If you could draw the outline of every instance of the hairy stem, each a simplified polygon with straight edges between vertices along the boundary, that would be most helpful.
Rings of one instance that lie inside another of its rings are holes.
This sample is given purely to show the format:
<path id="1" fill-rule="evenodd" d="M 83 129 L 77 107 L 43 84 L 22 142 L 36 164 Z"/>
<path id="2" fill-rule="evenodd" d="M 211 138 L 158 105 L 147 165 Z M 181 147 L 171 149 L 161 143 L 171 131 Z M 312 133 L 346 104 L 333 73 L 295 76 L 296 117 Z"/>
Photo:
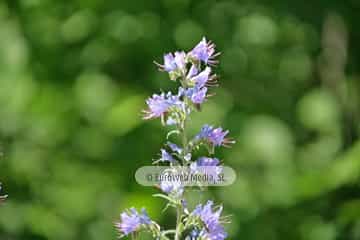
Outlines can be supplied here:
<path id="1" fill-rule="evenodd" d="M 188 153 L 188 139 L 186 133 L 186 128 L 187 120 L 186 115 L 185 113 L 185 117 L 183 120 L 181 128 L 180 126 L 180 131 L 182 134 L 182 145 L 183 149 L 182 158 L 182 165 L 185 166 L 187 165 L 186 160 L 185 158 Z M 181 224 L 182 216 L 182 211 L 183 211 L 181 202 L 177 206 L 177 216 L 175 233 L 174 240 L 180 240 L 181 233 L 181 229 L 180 229 L 182 222 Z M 183 88 L 186 89 L 187 87 L 185 83 L 186 79 L 186 77 L 185 75 L 182 77 L 182 81 L 180 81 Z"/>
<path id="2" fill-rule="evenodd" d="M 177 218 L 176 225 L 175 236 L 174 240 L 178 240 L 180 239 L 180 235 L 181 235 L 180 229 L 182 214 L 182 209 L 181 205 L 177 207 Z"/>
<path id="3" fill-rule="evenodd" d="M 185 156 L 187 155 L 188 151 L 188 142 L 186 132 L 186 120 L 184 120 L 182 132 L 182 137 L 183 153 L 183 164 L 185 167 L 186 163 Z"/>
<path id="4" fill-rule="evenodd" d="M 183 122 L 181 132 L 182 132 L 182 136 L 183 154 L 183 166 L 186 166 L 186 162 L 185 157 L 187 155 L 188 147 L 188 141 L 186 133 L 186 117 Z M 179 240 L 181 235 L 181 228 L 180 230 L 182 215 L 182 211 L 183 211 L 181 203 L 177 205 L 177 218 L 176 225 L 175 236 L 174 240 Z"/>

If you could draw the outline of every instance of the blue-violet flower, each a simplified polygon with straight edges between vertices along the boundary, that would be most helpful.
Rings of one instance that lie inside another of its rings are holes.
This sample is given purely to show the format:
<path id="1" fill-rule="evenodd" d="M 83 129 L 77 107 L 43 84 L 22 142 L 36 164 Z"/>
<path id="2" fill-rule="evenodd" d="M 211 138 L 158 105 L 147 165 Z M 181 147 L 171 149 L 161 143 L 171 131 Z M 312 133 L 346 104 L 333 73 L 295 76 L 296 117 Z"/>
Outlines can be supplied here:
<path id="1" fill-rule="evenodd" d="M 115 225 L 118 229 L 119 232 L 123 235 L 127 235 L 136 231 L 139 230 L 142 225 L 146 226 L 151 224 L 151 221 L 147 214 L 145 209 L 143 208 L 139 214 L 135 208 L 131 208 L 131 209 L 121 213 L 120 218 L 121 218 L 120 222 L 116 223 Z"/>
<path id="2" fill-rule="evenodd" d="M 183 102 L 180 101 L 179 96 L 174 95 L 173 96 L 171 92 L 166 93 L 168 94 L 162 93 L 159 95 L 155 94 L 151 97 L 146 100 L 146 102 L 148 106 L 148 110 L 144 110 L 143 112 L 145 115 L 144 114 L 144 119 L 149 119 L 161 117 L 169 111 L 171 107 L 182 107 L 183 103 Z"/>
<path id="3" fill-rule="evenodd" d="M 205 36 L 189 53 L 190 57 L 194 58 L 199 61 L 203 61 L 206 65 L 207 64 L 213 65 L 217 63 L 217 61 L 213 59 L 220 54 L 218 53 L 215 54 L 215 44 L 214 44 L 211 42 L 206 40 Z"/>
<path id="4" fill-rule="evenodd" d="M 228 130 L 224 131 L 221 127 L 215 128 L 212 126 L 205 124 L 201 129 L 200 133 L 199 134 L 195 136 L 195 140 L 202 141 L 200 140 L 204 140 L 208 142 L 214 146 L 219 146 L 223 145 L 224 146 L 228 146 L 233 143 L 234 143 L 234 141 L 224 137 L 230 132 Z"/>
<path id="5" fill-rule="evenodd" d="M 218 240 L 224 240 L 227 236 L 227 234 L 224 229 L 221 222 L 220 217 L 222 211 L 222 207 L 220 206 L 215 212 L 213 208 L 213 203 L 212 201 L 208 201 L 206 205 L 202 206 L 201 204 L 198 205 L 192 213 L 192 215 L 198 217 L 201 221 L 204 224 L 205 228 L 203 228 L 199 234 L 199 236 L 205 238 L 203 239 Z"/>

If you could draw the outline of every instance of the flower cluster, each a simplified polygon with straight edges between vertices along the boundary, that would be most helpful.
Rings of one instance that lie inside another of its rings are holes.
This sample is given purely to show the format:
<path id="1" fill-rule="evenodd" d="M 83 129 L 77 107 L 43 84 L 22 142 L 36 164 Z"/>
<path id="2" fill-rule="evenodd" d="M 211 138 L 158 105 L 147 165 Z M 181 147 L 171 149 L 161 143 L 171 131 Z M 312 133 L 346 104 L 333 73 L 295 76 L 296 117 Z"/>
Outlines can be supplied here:
<path id="1" fill-rule="evenodd" d="M 170 80 L 180 83 L 176 93 L 168 92 L 163 92 L 153 95 L 146 100 L 147 109 L 143 111 L 145 120 L 160 118 L 162 123 L 174 127 L 168 134 L 168 139 L 173 133 L 178 135 L 181 145 L 168 141 L 160 151 L 160 156 L 152 163 L 157 164 L 161 163 L 168 165 L 168 169 L 161 174 L 175 174 L 183 166 L 189 167 L 192 173 L 206 172 L 212 174 L 219 174 L 222 170 L 221 161 L 213 156 L 215 147 L 228 146 L 235 142 L 227 137 L 229 131 L 205 124 L 195 136 L 188 138 L 186 128 L 188 119 L 191 112 L 200 110 L 202 105 L 211 95 L 210 89 L 217 86 L 217 76 L 213 72 L 213 68 L 218 62 L 215 58 L 220 54 L 215 52 L 215 45 L 204 38 L 189 52 L 180 51 L 164 54 L 163 64 L 156 63 L 160 70 L 169 74 Z M 209 201 L 204 205 L 199 204 L 193 211 L 189 211 L 184 195 L 186 190 L 181 181 L 170 181 L 162 180 L 157 187 L 164 193 L 153 195 L 166 199 L 169 207 L 177 208 L 177 217 L 176 228 L 171 230 L 161 230 L 159 226 L 148 217 L 144 209 L 139 213 L 133 208 L 122 213 L 120 219 L 116 226 L 122 237 L 131 234 L 136 234 L 143 230 L 152 232 L 153 236 L 159 240 L 170 240 L 168 235 L 173 234 L 175 240 L 185 239 L 190 240 L 224 240 L 227 236 L 223 226 L 224 221 L 221 216 L 222 207 L 213 207 L 213 202 Z M 205 156 L 194 158 L 194 151 L 204 145 L 210 156 Z"/>
<path id="2" fill-rule="evenodd" d="M 176 94 L 170 92 L 166 93 L 155 94 L 146 101 L 148 109 L 144 110 L 144 119 L 161 118 L 163 123 L 167 125 L 174 125 L 176 124 L 182 128 L 187 115 L 194 109 L 199 109 L 200 105 L 210 96 L 208 87 L 217 86 L 217 79 L 216 74 L 212 74 L 211 66 L 215 65 L 217 61 L 213 59 L 219 54 L 215 54 L 215 45 L 203 38 L 203 40 L 189 52 L 185 53 L 184 51 L 165 54 L 164 57 L 164 63 L 162 64 L 157 63 L 160 70 L 168 73 L 171 80 L 176 81 L 178 80 L 181 84 Z"/>

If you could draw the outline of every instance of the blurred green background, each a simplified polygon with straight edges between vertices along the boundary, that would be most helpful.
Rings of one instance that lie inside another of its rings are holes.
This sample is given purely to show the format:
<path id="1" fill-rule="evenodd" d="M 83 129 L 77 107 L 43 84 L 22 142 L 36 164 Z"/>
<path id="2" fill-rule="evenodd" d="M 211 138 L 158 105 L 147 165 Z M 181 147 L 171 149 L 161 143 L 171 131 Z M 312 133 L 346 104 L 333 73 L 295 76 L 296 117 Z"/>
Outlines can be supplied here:
<path id="1" fill-rule="evenodd" d="M 360 2 L 356 0 L 338 1 L 321 0 L 308 2 L 283 0 L 256 1 L 174 0 L 76 0 L 72 1 L 30 0 L 2 0 L 0 4 L 0 135 L 1 139 L 0 180 L 3 184 L 3 193 L 9 194 L 9 199 L 0 207 L 0 239 L 13 240 L 116 239 L 117 235 L 112 225 L 122 210 L 130 206 L 147 207 L 152 218 L 170 228 L 174 223 L 174 214 L 171 210 L 161 213 L 166 202 L 150 196 L 158 190 L 137 185 L 134 180 L 134 173 L 138 167 L 149 164 L 156 157 L 169 129 L 162 128 L 159 121 L 144 122 L 139 112 L 145 107 L 144 99 L 156 91 L 176 89 L 176 84 L 168 80 L 166 74 L 158 72 L 152 61 L 162 62 L 162 53 L 181 49 L 190 50 L 204 35 L 214 41 L 222 54 L 217 72 L 220 76 L 221 88 L 214 90 L 217 94 L 207 102 L 202 112 L 194 115 L 191 133 L 195 133 L 204 122 L 224 126 L 238 142 L 232 148 L 216 151 L 226 164 L 235 168 L 238 174 L 237 182 L 230 187 L 218 188 L 203 193 L 193 192 L 190 197 L 195 201 L 211 199 L 224 204 L 225 214 L 232 215 L 232 223 L 227 226 L 231 239 L 256 240 L 291 239 L 298 240 L 360 240 L 360 144 L 358 140 L 360 129 L 360 35 L 358 30 Z"/>

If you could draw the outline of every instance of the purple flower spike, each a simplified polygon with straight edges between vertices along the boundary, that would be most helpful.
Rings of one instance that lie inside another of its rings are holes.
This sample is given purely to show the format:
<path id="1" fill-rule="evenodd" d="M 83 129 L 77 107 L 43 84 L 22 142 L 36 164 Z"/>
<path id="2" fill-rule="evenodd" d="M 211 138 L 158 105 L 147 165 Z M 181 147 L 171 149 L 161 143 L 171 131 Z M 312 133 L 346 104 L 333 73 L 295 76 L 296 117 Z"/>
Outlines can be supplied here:
<path id="1" fill-rule="evenodd" d="M 115 225 L 118 229 L 119 232 L 124 235 L 127 235 L 138 230 L 141 226 L 142 225 L 150 225 L 151 221 L 146 212 L 145 209 L 141 209 L 143 210 L 139 214 L 135 208 L 132 208 L 120 214 L 120 222 L 115 224 Z"/>
<path id="2" fill-rule="evenodd" d="M 235 142 L 226 138 L 229 131 L 208 125 L 204 125 L 201 130 L 190 142 L 187 135 L 190 113 L 196 110 L 201 110 L 202 105 L 209 97 L 213 95 L 210 88 L 218 86 L 217 76 L 212 67 L 219 62 L 215 59 L 220 53 L 215 52 L 215 45 L 204 37 L 193 49 L 188 52 L 180 51 L 164 54 L 162 64 L 156 63 L 160 71 L 166 72 L 171 80 L 179 82 L 178 91 L 175 96 L 171 92 L 167 93 L 155 94 L 146 100 L 147 108 L 144 112 L 144 119 L 160 118 L 163 125 L 172 125 L 171 129 L 166 136 L 166 140 L 170 140 L 170 136 L 177 134 L 182 146 L 168 141 L 161 150 L 160 156 L 153 162 L 169 166 L 157 173 L 156 186 L 164 193 L 155 195 L 169 201 L 167 205 L 177 207 L 177 224 L 175 229 L 163 230 L 155 222 L 150 220 L 146 212 L 139 213 L 133 208 L 121 214 L 121 221 L 116 225 L 122 237 L 141 230 L 146 230 L 152 234 L 154 239 L 168 239 L 167 234 L 175 234 L 174 238 L 190 240 L 224 240 L 228 236 L 223 226 L 225 219 L 220 217 L 222 212 L 222 207 L 214 207 L 213 202 L 209 201 L 205 204 L 199 204 L 192 212 L 187 206 L 185 190 L 194 177 L 207 177 L 212 183 L 217 184 L 221 180 L 218 175 L 225 171 L 218 158 L 212 157 L 217 146 L 227 146 Z M 210 157 L 205 156 L 196 159 L 194 151 L 203 145 L 207 150 Z M 199 181 L 196 186 L 202 188 L 203 184 Z M 190 167 L 185 169 L 181 167 Z"/>
<path id="3" fill-rule="evenodd" d="M 212 205 L 213 207 L 213 203 L 212 201 L 208 201 L 206 205 L 202 206 L 201 204 L 198 205 L 192 213 L 192 215 L 198 217 L 205 226 L 205 228 L 201 230 L 200 234 L 199 232 L 200 239 L 220 240 L 224 240 L 227 236 L 227 234 L 224 229 L 221 223 L 220 216 L 222 211 L 222 207 L 219 207 L 217 211 L 214 211 Z"/>
<path id="4" fill-rule="evenodd" d="M 215 53 L 215 44 L 214 44 L 209 41 L 208 42 L 204 36 L 203 39 L 193 48 L 189 54 L 192 58 L 194 58 L 199 61 L 203 61 L 206 64 L 214 65 L 218 62 L 217 61 L 213 59 L 220 54 L 219 53 Z"/>
<path id="5" fill-rule="evenodd" d="M 214 146 L 231 146 L 229 145 L 235 142 L 231 140 L 224 137 L 230 132 L 228 131 L 223 131 L 223 130 L 220 126 L 219 128 L 215 128 L 212 126 L 208 125 L 204 125 L 201 130 L 199 134 L 194 138 L 197 140 L 205 140 L 209 142 Z"/>

